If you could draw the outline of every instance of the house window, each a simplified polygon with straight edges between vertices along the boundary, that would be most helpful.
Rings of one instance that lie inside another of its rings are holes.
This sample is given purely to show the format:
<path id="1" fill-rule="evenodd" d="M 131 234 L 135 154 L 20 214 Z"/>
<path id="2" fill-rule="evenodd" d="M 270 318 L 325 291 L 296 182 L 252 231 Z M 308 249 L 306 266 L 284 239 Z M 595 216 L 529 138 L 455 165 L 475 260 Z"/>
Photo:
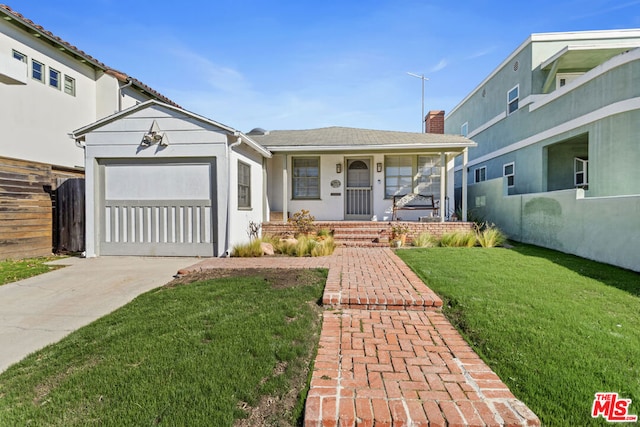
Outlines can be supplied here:
<path id="1" fill-rule="evenodd" d="M 477 183 L 481 182 L 486 181 L 486 167 L 482 166 L 484 167 L 476 168 L 474 171 L 474 182 Z"/>
<path id="2" fill-rule="evenodd" d="M 38 61 L 32 60 L 32 78 L 39 81 L 44 83 L 44 65 Z"/>
<path id="3" fill-rule="evenodd" d="M 588 159 L 574 158 L 574 186 L 578 187 L 588 186 Z"/>
<path id="4" fill-rule="evenodd" d="M 238 160 L 238 208 L 244 208 L 246 209 L 251 208 L 251 166 Z"/>
<path id="5" fill-rule="evenodd" d="M 503 167 L 503 176 L 507 178 L 507 186 L 510 187 L 514 187 L 515 183 L 515 163 L 511 163 L 505 164 Z"/>
<path id="6" fill-rule="evenodd" d="M 462 136 L 467 137 L 468 135 L 468 122 L 465 122 L 465 123 L 461 125 L 461 129 L 460 133 Z"/>
<path id="7" fill-rule="evenodd" d="M 18 60 L 24 63 L 27 63 L 27 56 L 15 50 L 13 50 L 13 58 Z"/>
<path id="8" fill-rule="evenodd" d="M 413 186 L 413 164 L 411 156 L 385 156 L 385 198 L 391 198 L 395 195 L 401 195 L 411 193 Z"/>
<path id="9" fill-rule="evenodd" d="M 507 114 L 509 115 L 518 110 L 519 92 L 519 85 L 516 85 L 515 87 L 508 91 L 507 98 Z"/>
<path id="10" fill-rule="evenodd" d="M 292 165 L 293 172 L 292 181 L 292 191 L 294 199 L 320 199 L 320 187 L 319 182 L 320 160 L 317 156 L 312 158 L 292 158 Z"/>
<path id="11" fill-rule="evenodd" d="M 50 68 L 49 69 L 49 86 L 55 88 L 59 90 L 60 88 L 60 72 L 54 69 Z"/>
<path id="12" fill-rule="evenodd" d="M 76 86 L 75 79 L 72 78 L 66 75 L 64 77 L 64 92 L 70 95 L 75 96 L 76 92 Z"/>

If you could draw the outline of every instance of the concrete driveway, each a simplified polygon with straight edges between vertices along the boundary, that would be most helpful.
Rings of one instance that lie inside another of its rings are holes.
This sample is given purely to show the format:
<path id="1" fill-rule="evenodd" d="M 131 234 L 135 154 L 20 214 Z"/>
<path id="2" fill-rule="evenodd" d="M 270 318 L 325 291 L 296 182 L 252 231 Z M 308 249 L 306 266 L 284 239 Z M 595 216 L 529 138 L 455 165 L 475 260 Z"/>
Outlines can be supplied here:
<path id="1" fill-rule="evenodd" d="M 179 269 L 187 267 L 201 260 L 194 258 L 107 257 L 89 259 L 69 258 L 54 262 L 67 267 L 38 276 L 10 284 L 0 286 L 0 373 L 29 354 L 49 344 L 56 342 L 73 331 L 103 316 L 128 303 L 140 294 L 169 282 Z"/>

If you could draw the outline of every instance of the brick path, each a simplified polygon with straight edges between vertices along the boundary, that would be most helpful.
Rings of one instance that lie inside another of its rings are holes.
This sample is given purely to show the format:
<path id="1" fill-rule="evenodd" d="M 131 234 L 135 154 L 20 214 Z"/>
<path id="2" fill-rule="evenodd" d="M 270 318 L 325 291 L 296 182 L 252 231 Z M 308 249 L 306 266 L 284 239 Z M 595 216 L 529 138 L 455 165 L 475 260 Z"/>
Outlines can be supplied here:
<path id="1" fill-rule="evenodd" d="M 333 256 L 317 258 L 210 258 L 184 270 L 180 274 L 212 268 L 330 268 L 323 298 L 326 307 L 320 340 L 305 411 L 305 426 L 531 426 L 540 425 L 538 418 L 521 402 L 517 400 L 498 377 L 467 344 L 439 310 L 443 302 L 388 248 L 338 248 Z"/>

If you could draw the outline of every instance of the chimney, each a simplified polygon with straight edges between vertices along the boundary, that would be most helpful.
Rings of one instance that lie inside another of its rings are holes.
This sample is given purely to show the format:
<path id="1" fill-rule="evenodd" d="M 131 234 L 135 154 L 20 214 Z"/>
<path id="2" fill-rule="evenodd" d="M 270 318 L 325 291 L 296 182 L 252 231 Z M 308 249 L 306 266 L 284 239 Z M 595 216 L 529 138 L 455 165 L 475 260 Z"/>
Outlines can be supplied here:
<path id="1" fill-rule="evenodd" d="M 425 123 L 426 133 L 444 134 L 444 122 L 445 112 L 442 110 L 433 110 L 429 111 L 425 118 Z"/>

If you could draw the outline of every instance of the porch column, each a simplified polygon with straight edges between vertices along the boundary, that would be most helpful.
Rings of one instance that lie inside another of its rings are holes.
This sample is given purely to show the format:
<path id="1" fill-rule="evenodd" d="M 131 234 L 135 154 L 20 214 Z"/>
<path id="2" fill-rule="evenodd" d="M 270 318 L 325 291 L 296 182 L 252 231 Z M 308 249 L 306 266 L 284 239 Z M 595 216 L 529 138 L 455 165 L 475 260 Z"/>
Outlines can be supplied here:
<path id="1" fill-rule="evenodd" d="M 287 223 L 288 217 L 288 213 L 287 215 L 288 209 L 288 156 L 285 154 L 283 157 L 283 162 L 282 185 L 282 193 L 283 197 L 282 204 L 283 210 L 282 217 L 283 223 Z"/>
<path id="2" fill-rule="evenodd" d="M 439 200 L 441 214 L 441 218 L 440 222 L 445 222 L 446 213 L 445 211 L 446 207 L 445 203 L 447 170 L 446 153 L 441 151 L 440 158 L 441 165 L 440 170 L 440 177 L 441 175 L 440 184 L 440 202 Z"/>
<path id="3" fill-rule="evenodd" d="M 467 220 L 467 190 L 468 170 L 467 172 L 468 164 L 468 148 L 465 148 L 463 152 L 462 171 L 461 203 L 462 215 L 461 221 L 466 222 Z"/>

